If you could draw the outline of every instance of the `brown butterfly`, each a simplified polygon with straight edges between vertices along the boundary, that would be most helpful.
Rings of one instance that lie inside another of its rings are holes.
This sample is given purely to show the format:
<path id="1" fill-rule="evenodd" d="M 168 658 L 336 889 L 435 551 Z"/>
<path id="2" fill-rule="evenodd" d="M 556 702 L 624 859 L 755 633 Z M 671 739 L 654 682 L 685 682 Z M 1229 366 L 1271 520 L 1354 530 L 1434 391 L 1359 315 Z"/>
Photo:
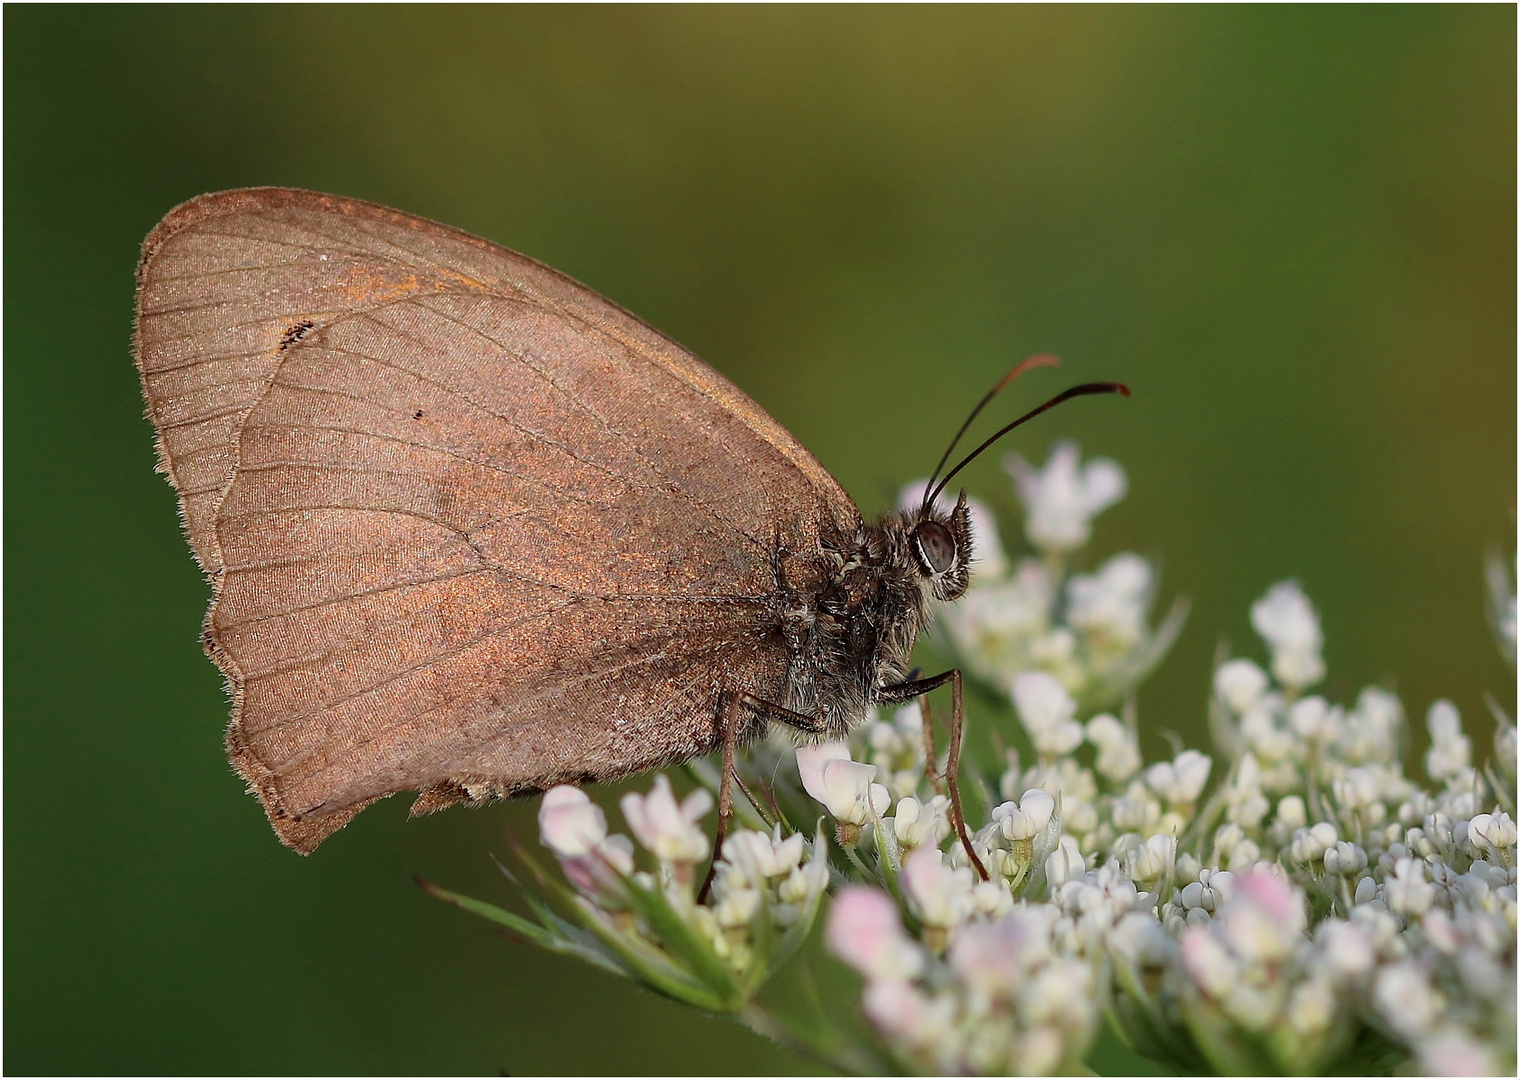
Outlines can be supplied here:
<path id="1" fill-rule="evenodd" d="M 521 255 L 445 226 L 369 203 L 289 189 L 250 189 L 204 195 L 173 209 L 145 240 L 138 275 L 135 356 L 158 441 L 159 467 L 174 484 L 191 547 L 215 590 L 204 628 L 204 647 L 226 676 L 233 701 L 227 750 L 284 843 L 305 854 L 379 797 L 418 790 L 413 813 L 624 776 L 723 749 L 723 824 L 734 750 L 778 721 L 837 738 L 879 704 L 905 701 L 952 682 L 959 716 L 959 672 L 910 681 L 906 667 L 932 598 L 954 600 L 965 590 L 972 543 L 965 499 L 947 512 L 935 498 L 970 455 L 912 510 L 870 524 L 820 464 L 752 400 L 696 357 L 586 287 Z M 1031 414 L 1074 395 L 1125 390 L 1109 383 L 1076 386 Z"/>

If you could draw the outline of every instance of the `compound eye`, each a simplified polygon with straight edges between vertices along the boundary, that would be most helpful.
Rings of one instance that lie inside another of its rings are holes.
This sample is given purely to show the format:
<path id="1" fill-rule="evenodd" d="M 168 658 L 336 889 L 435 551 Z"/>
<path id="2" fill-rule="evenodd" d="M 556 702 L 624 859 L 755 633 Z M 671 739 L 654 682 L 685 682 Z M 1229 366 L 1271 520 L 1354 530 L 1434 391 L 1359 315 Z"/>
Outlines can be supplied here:
<path id="1" fill-rule="evenodd" d="M 935 521 L 926 521 L 919 525 L 913 535 L 923 562 L 936 574 L 946 573 L 954 566 L 957 550 L 955 541 L 951 531 L 945 526 Z"/>

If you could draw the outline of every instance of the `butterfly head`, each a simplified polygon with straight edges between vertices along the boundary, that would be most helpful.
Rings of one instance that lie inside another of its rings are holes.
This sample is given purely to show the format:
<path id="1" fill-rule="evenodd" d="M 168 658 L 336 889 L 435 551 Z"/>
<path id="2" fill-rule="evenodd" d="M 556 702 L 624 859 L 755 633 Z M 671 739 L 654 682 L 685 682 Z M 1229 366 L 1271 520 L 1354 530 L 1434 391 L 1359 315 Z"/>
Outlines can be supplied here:
<path id="1" fill-rule="evenodd" d="M 963 491 L 954 509 L 947 513 L 932 505 L 924 505 L 910 512 L 905 523 L 908 544 L 915 566 L 923 581 L 926 590 L 937 600 L 950 601 L 958 599 L 966 590 L 969 580 L 969 565 L 972 554 L 971 519 L 966 496 Z"/>

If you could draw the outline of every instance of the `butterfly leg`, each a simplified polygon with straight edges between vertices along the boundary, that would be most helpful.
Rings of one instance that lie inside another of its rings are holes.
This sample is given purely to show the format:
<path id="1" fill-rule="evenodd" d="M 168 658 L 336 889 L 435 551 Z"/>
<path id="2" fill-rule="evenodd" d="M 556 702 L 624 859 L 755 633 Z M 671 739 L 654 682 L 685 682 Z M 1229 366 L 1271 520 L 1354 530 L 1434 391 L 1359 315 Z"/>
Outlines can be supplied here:
<path id="1" fill-rule="evenodd" d="M 966 827 L 958 780 L 959 764 L 964 732 L 963 679 L 960 669 L 953 669 L 938 675 L 879 688 L 877 692 L 877 701 L 883 703 L 901 703 L 923 696 L 948 682 L 952 689 L 952 718 L 944 779 L 950 795 L 952 824 L 965 852 L 982 880 L 990 880 L 987 871 L 974 850 Z M 925 710 L 925 729 L 929 727 L 929 715 Z"/>
<path id="2" fill-rule="evenodd" d="M 812 734 L 823 733 L 826 725 L 822 718 L 811 717 L 765 700 L 747 691 L 734 691 L 725 696 L 721 726 L 722 763 L 718 802 L 718 820 L 709 870 L 698 894 L 698 903 L 704 903 L 712 887 L 732 813 L 732 784 L 737 781 L 736 756 L 741 728 L 741 706 L 747 702 L 780 722 Z"/>
<path id="3" fill-rule="evenodd" d="M 934 720 L 928 695 L 924 694 L 917 699 L 920 706 L 925 757 L 925 777 L 936 794 L 945 794 L 943 778 L 937 773 L 937 753 L 933 726 Z"/>

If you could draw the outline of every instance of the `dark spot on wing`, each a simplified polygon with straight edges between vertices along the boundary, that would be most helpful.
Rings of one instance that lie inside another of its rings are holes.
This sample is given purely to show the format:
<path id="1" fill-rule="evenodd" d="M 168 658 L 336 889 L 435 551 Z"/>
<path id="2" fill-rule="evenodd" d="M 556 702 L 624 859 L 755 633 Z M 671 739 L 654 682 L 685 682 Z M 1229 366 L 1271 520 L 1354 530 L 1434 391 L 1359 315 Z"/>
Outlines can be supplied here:
<path id="1" fill-rule="evenodd" d="M 282 353 L 292 345 L 302 340 L 315 326 L 314 322 L 304 320 L 288 328 L 281 339 L 278 351 Z"/>
<path id="2" fill-rule="evenodd" d="M 421 419 L 424 414 L 422 410 L 418 410 L 414 412 L 413 417 L 415 419 Z"/>

